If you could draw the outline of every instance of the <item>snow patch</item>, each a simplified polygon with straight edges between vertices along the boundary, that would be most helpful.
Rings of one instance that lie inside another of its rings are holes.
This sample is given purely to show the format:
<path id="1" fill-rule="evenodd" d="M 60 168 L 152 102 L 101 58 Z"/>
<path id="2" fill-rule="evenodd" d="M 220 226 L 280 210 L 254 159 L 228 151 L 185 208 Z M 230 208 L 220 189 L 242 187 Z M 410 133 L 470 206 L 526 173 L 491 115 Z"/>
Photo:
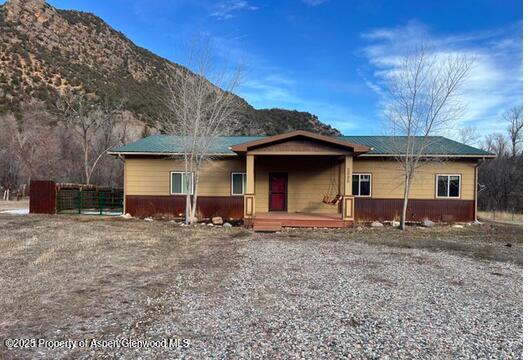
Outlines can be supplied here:
<path id="1" fill-rule="evenodd" d="M 0 211 L 0 213 L 16 215 L 25 215 L 29 214 L 29 209 L 9 209 L 11 210 L 6 210 Z"/>

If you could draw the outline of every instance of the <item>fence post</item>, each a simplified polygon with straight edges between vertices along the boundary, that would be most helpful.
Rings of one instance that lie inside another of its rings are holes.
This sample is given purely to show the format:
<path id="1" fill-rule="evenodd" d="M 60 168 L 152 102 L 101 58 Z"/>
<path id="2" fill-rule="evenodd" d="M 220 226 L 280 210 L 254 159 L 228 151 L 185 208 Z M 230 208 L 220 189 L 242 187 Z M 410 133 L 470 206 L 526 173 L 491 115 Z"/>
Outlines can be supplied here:
<path id="1" fill-rule="evenodd" d="M 101 216 L 103 213 L 103 199 L 102 197 L 103 193 L 104 192 L 98 191 L 98 202 L 99 212 Z"/>
<path id="2" fill-rule="evenodd" d="M 82 204 L 82 191 L 81 187 L 78 191 L 78 214 L 81 214 Z"/>

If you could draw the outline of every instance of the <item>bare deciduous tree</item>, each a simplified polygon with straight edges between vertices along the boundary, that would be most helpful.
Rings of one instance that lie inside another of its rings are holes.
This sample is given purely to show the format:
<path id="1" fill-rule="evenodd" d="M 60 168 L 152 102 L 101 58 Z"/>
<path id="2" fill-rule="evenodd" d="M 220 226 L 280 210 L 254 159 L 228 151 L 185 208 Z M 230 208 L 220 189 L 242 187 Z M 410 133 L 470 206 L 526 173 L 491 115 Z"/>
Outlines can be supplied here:
<path id="1" fill-rule="evenodd" d="M 86 184 L 90 184 L 92 175 L 102 157 L 110 149 L 123 143 L 128 132 L 125 126 L 119 134 L 116 133 L 117 126 L 121 112 L 121 104 L 116 106 L 92 102 L 85 95 L 69 92 L 62 95 L 57 102 L 57 108 L 61 113 L 65 128 L 77 136 L 81 142 L 83 154 L 83 160 L 84 180 Z M 97 147 L 97 142 L 102 139 L 105 146 L 101 147 Z"/>
<path id="2" fill-rule="evenodd" d="M 404 230 L 405 226 L 410 189 L 417 168 L 430 159 L 426 152 L 436 139 L 429 136 L 448 130 L 452 125 L 462 114 L 462 107 L 458 99 L 458 92 L 465 80 L 472 66 L 472 60 L 462 54 L 438 56 L 421 47 L 409 55 L 403 58 L 399 67 L 390 73 L 388 81 L 388 97 L 385 112 L 390 132 L 396 136 L 394 152 L 403 172 L 404 196 L 400 222 L 400 228 Z"/>
<path id="3" fill-rule="evenodd" d="M 501 133 L 493 133 L 485 136 L 483 143 L 482 148 L 490 152 L 495 154 L 500 157 L 502 157 L 506 155 L 508 151 L 508 143 L 507 139 L 505 135 Z"/>
<path id="4" fill-rule="evenodd" d="M 517 106 L 519 107 L 514 107 L 505 112 L 503 117 L 508 123 L 508 135 L 510 139 L 511 145 L 511 156 L 513 157 L 517 156 L 519 146 L 522 141 L 523 117 L 523 112 L 522 106 Z"/>
<path id="5" fill-rule="evenodd" d="M 508 122 L 507 130 L 507 134 L 495 133 L 485 136 L 482 146 L 482 148 L 497 155 L 496 158 L 488 161 L 481 166 L 479 173 L 479 183 L 481 186 L 478 199 L 478 207 L 484 210 L 496 212 L 500 211 L 523 212 L 523 155 L 521 146 L 523 126 L 521 108 L 515 107 L 504 112 L 503 119 Z"/>
<path id="6" fill-rule="evenodd" d="M 240 67 L 230 71 L 225 68 L 219 69 L 214 66 L 212 53 L 208 41 L 204 41 L 201 45 L 194 44 L 189 51 L 188 66 L 194 73 L 182 68 L 170 73 L 167 82 L 167 97 L 165 101 L 168 113 L 162 116 L 159 122 L 159 129 L 162 133 L 173 135 L 176 143 L 172 144 L 182 150 L 176 160 L 184 162 L 185 186 L 186 200 L 185 219 L 186 223 L 196 222 L 197 198 L 203 165 L 212 158 L 210 150 L 212 145 L 219 136 L 233 133 L 238 121 L 238 111 L 239 101 L 232 93 L 240 83 Z"/>
<path id="7" fill-rule="evenodd" d="M 17 129 L 16 119 L 12 116 L 5 115 L 0 118 L 0 127 L 3 131 L 0 131 L 0 189 L 2 193 L 2 200 L 9 200 L 9 195 L 18 184 L 21 177 L 21 170 L 15 149 L 14 139 Z"/>
<path id="8" fill-rule="evenodd" d="M 459 129 L 458 134 L 458 138 L 461 143 L 468 145 L 473 146 L 477 145 L 479 138 L 478 132 L 476 126 L 471 126 L 467 127 L 463 127 Z"/>
<path id="9" fill-rule="evenodd" d="M 54 159 L 57 155 L 57 143 L 53 123 L 53 119 L 46 111 L 45 104 L 36 100 L 29 100 L 22 103 L 18 120 L 13 117 L 7 116 L 3 117 L 1 125 L 2 129 L 0 139 L 0 175 L 3 179 L 1 185 L 7 190 L 20 196 L 26 195 L 30 181 L 35 177 L 50 177 L 56 170 Z"/>

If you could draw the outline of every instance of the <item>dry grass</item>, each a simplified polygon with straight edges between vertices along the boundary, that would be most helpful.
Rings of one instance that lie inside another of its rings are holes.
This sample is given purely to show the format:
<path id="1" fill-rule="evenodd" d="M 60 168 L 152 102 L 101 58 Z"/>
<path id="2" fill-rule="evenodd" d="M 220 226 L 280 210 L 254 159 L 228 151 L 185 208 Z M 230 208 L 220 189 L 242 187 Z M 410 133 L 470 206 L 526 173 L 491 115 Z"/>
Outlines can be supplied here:
<path id="1" fill-rule="evenodd" d="M 0 311 L 3 315 L 0 321 L 0 338 L 13 337 L 52 337 L 68 332 L 84 337 L 91 337 L 99 333 L 113 334 L 142 310 L 135 307 L 136 302 L 147 297 L 154 297 L 166 288 L 180 268 L 192 266 L 196 262 L 214 258 L 220 247 L 237 248 L 237 241 L 244 241 L 239 229 L 183 228 L 168 222 L 149 222 L 97 216 L 48 216 L 40 215 L 18 216 L 0 214 L 0 281 Z M 0 359 L 4 349 L 0 345 Z M 232 240 L 232 235 L 237 235 L 237 240 Z"/>
<path id="2" fill-rule="evenodd" d="M 414 228 L 402 231 L 393 228 L 352 230 L 291 230 L 276 234 L 256 234 L 241 228 L 182 227 L 170 222 L 129 220 L 113 217 L 65 215 L 55 216 L 37 215 L 17 216 L 0 214 L 0 311 L 0 337 L 87 338 L 104 335 L 110 337 L 135 324 L 145 310 L 140 304 L 145 304 L 145 299 L 156 298 L 174 284 L 175 277 L 184 269 L 196 268 L 208 272 L 211 267 L 222 268 L 224 276 L 230 276 L 231 270 L 241 265 L 238 250 L 242 245 L 260 247 L 264 237 L 282 242 L 299 242 L 301 247 L 306 239 L 338 242 L 345 241 L 405 248 L 419 248 L 431 251 L 449 251 L 475 258 L 522 263 L 522 228 L 518 226 L 487 224 L 480 226 L 467 226 L 463 229 L 441 227 L 425 230 Z M 15 356 L 14 352 L 7 352 L 0 344 L 0 358 Z M 369 281 L 391 286 L 382 279 L 370 277 Z M 417 264 L 423 260 L 413 259 Z"/>
<path id="3" fill-rule="evenodd" d="M 498 221 L 506 221 L 523 224 L 523 214 L 521 213 L 516 213 L 499 211 L 495 212 L 491 211 L 479 211 L 477 216 L 481 219 L 484 219 Z"/>

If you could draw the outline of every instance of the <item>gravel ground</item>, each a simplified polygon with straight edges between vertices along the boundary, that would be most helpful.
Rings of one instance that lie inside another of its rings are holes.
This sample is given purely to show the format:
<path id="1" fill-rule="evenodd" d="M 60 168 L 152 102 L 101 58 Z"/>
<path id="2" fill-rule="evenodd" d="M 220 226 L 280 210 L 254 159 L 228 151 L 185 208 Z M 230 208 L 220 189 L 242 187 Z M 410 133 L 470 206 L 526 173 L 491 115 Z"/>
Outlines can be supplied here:
<path id="1" fill-rule="evenodd" d="M 34 348 L 23 350 L 8 350 L 0 344 L 0 359 L 39 358 L 122 358 L 127 359 L 206 358 L 339 358 L 463 358 L 522 358 L 522 227 L 491 224 L 453 228 L 449 226 L 401 231 L 389 227 L 339 230 L 291 230 L 276 234 L 257 234 L 240 228 L 184 227 L 165 221 L 125 220 L 113 217 L 12 215 L 0 214 L 0 338 L 40 338 L 49 340 L 82 339 L 112 340 L 129 338 L 138 340 L 189 339 L 191 347 L 138 349 L 115 348 L 97 349 L 66 349 Z"/>
<path id="2" fill-rule="evenodd" d="M 324 358 L 335 357 L 358 358 L 418 358 L 491 358 L 502 359 L 522 357 L 522 269 L 518 265 L 478 261 L 444 253 L 432 253 L 420 250 L 391 249 L 348 242 L 297 241 L 291 242 L 271 241 L 265 235 L 259 240 L 248 242 L 229 260 L 216 264 L 206 272 L 196 265 L 175 278 L 175 286 L 153 303 L 145 318 L 150 320 L 143 326 L 137 326 L 123 333 L 124 337 L 162 338 L 169 335 L 191 339 L 191 346 L 177 354 L 192 358 Z M 118 352 L 121 357 L 132 358 L 142 355 L 146 358 L 175 355 L 175 350 L 158 351 Z"/>

